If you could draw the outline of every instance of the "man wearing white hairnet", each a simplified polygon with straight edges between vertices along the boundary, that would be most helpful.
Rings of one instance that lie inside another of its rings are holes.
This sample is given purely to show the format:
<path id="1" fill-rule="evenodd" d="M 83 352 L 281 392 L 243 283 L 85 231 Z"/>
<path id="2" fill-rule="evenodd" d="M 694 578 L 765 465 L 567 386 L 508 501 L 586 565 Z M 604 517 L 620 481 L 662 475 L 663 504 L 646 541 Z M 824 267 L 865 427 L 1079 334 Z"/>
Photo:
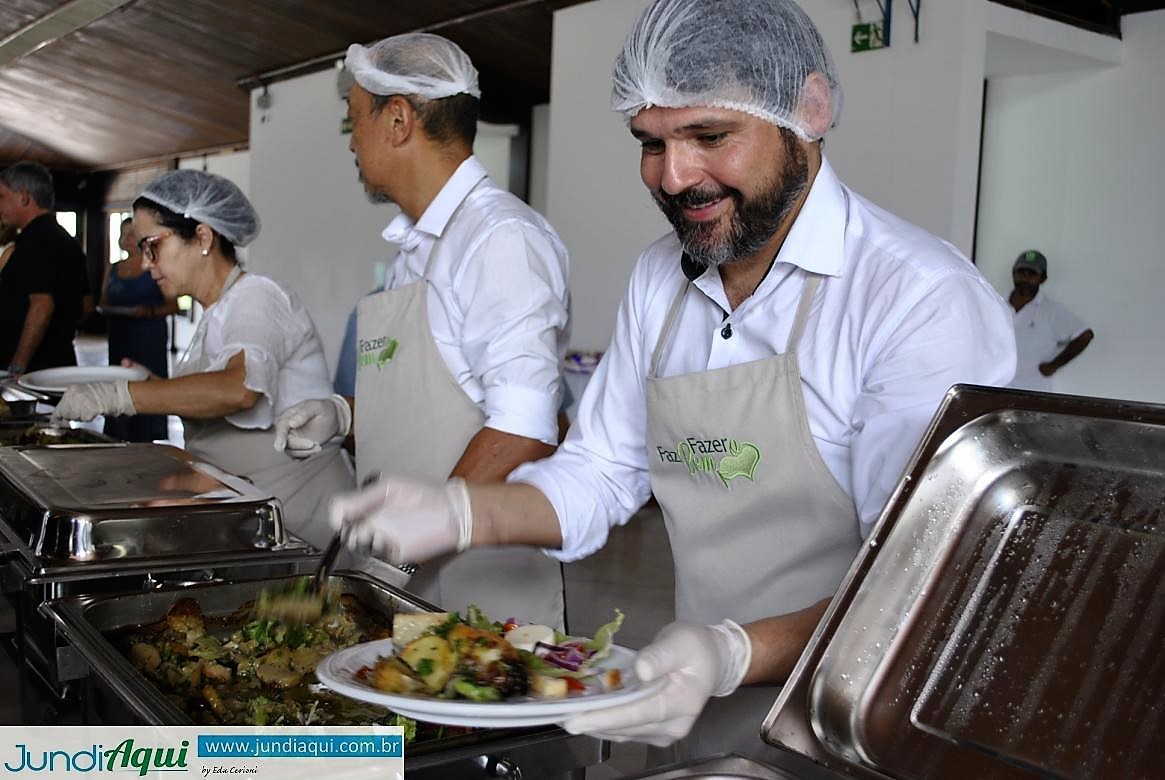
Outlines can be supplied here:
<path id="1" fill-rule="evenodd" d="M 430 34 L 407 34 L 348 49 L 346 65 L 355 81 L 348 94 L 352 149 L 366 191 L 374 202 L 394 202 L 402 211 L 383 232 L 386 240 L 401 246 L 383 291 L 363 298 L 358 304 L 355 397 L 355 461 L 360 481 L 384 472 L 441 481 L 452 477 L 450 490 L 465 497 L 464 481 L 500 481 L 518 464 L 550 454 L 557 445 L 561 366 L 568 339 L 568 259 L 566 249 L 549 223 L 522 201 L 493 182 L 473 153 L 480 93 L 476 71 L 466 54 L 449 40 Z M 408 585 L 410 590 L 445 608 L 464 612 L 472 602 L 498 620 L 512 616 L 556 626 L 564 624 L 561 563 L 526 546 L 472 551 L 427 562 Z M 276 446 L 293 454 L 310 453 L 321 443 L 348 432 L 346 400 L 338 396 L 306 402 L 280 416 Z"/>
<path id="2" fill-rule="evenodd" d="M 641 254 L 619 312 L 612 341 L 582 398 L 577 421 L 556 455 L 515 470 L 506 486 L 473 486 L 465 502 L 456 490 L 389 477 L 377 488 L 334 502 L 332 513 L 356 536 L 371 537 L 380 555 L 403 560 L 452 548 L 519 542 L 540 545 L 564 561 L 589 556 L 654 493 L 662 507 L 675 560 L 676 617 L 636 659 L 636 671 L 643 680 L 667 679 L 662 689 L 641 701 L 568 719 L 567 730 L 666 746 L 685 738 L 657 761 L 730 751 L 765 758 L 759 725 L 874 522 L 948 387 L 959 382 L 1005 384 L 1014 370 L 1015 352 L 1007 306 L 973 266 L 949 244 L 883 211 L 844 186 L 822 154 L 822 138 L 838 121 L 842 96 L 835 69 L 817 30 L 799 7 L 787 0 L 656 0 L 638 20 L 615 64 L 612 102 L 641 146 L 641 178 L 675 229 Z M 421 512 L 447 528 L 444 539 L 418 538 L 412 523 Z"/>

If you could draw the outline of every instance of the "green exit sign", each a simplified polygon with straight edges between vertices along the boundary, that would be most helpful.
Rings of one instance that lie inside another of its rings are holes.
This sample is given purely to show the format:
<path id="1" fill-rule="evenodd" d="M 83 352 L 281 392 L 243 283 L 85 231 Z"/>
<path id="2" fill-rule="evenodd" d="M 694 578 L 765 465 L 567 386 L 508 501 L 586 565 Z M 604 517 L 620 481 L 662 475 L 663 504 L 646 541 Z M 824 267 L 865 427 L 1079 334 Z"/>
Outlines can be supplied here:
<path id="1" fill-rule="evenodd" d="M 884 48 L 885 44 L 883 36 L 883 25 L 880 21 L 871 23 L 861 23 L 853 25 L 851 33 L 851 52 L 860 52 Z"/>

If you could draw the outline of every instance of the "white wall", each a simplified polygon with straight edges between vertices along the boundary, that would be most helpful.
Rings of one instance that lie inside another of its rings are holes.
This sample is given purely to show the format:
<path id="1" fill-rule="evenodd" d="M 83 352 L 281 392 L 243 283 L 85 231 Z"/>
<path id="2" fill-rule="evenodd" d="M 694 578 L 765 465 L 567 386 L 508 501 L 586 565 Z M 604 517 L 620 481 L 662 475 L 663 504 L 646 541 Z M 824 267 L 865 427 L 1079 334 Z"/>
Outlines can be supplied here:
<path id="1" fill-rule="evenodd" d="M 1001 291 L 1010 289 L 1010 266 L 1019 251 L 1033 246 L 1047 254 L 1050 277 L 1045 290 L 1081 315 L 1097 334 L 1087 351 L 1055 376 L 1057 392 L 1165 402 L 1165 361 L 1160 344 L 1165 275 L 1160 235 L 1161 207 L 1165 200 L 1162 142 L 1165 112 L 1165 10 L 1125 16 L 1120 67 L 1094 68 L 1026 77 L 1000 77 L 989 81 L 983 167 L 983 196 L 977 252 L 982 270 Z"/>
<path id="2" fill-rule="evenodd" d="M 346 114 L 346 104 L 337 90 L 337 72 L 329 70 L 269 85 L 270 107 L 262 110 L 257 106 L 258 90 L 251 95 L 250 164 L 250 197 L 262 220 L 262 232 L 249 249 L 247 263 L 250 269 L 279 279 L 293 289 L 306 304 L 323 339 L 330 367 L 334 369 L 348 314 L 359 298 L 382 281 L 385 267 L 395 258 L 396 249 L 382 240 L 381 231 L 398 212 L 394 205 L 374 205 L 366 199 L 341 123 Z M 475 150 L 492 177 L 504 185 L 508 180 L 510 142 L 516 127 L 481 124 Z"/>
<path id="3" fill-rule="evenodd" d="M 247 150 L 234 152 L 225 152 L 180 159 L 178 167 L 182 169 L 191 169 L 200 170 L 227 178 L 239 187 L 248 198 L 250 197 L 250 155 Z"/>

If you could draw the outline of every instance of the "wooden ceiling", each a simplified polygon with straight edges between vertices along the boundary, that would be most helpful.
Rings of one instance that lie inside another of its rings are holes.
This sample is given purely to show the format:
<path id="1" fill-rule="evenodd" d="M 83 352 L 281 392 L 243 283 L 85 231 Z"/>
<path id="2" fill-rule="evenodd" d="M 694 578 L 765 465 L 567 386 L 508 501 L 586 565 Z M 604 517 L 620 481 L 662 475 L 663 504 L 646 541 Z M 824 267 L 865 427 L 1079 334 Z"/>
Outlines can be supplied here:
<path id="1" fill-rule="evenodd" d="M 0 166 L 22 159 L 35 159 L 54 169 L 85 171 L 121 168 L 139 162 L 246 143 L 249 130 L 249 93 L 238 84 L 254 76 L 341 52 L 352 42 L 367 42 L 402 32 L 428 30 L 448 37 L 463 47 L 478 67 L 483 91 L 482 117 L 497 122 L 523 121 L 531 106 L 548 101 L 553 11 L 585 0 L 132 0 L 128 4 L 0 67 Z M 66 4 L 61 0 L 5 0 L 0 5 L 0 41 Z"/>
<path id="2" fill-rule="evenodd" d="M 523 122 L 531 106 L 548 100 L 553 12 L 586 0 L 130 0 L 116 10 L 0 66 L 0 167 L 20 159 L 36 159 L 57 170 L 91 171 L 113 169 L 199 151 L 245 145 L 248 134 L 249 95 L 240 83 L 254 76 L 342 52 L 351 42 L 367 42 L 401 32 L 430 30 L 459 42 L 480 69 L 484 119 L 497 122 Z M 1164 7 L 1164 0 L 996 0 L 1029 10 L 1066 9 L 1107 16 Z M 0 5 L 0 42 L 44 16 L 71 4 L 74 0 L 5 0 Z"/>

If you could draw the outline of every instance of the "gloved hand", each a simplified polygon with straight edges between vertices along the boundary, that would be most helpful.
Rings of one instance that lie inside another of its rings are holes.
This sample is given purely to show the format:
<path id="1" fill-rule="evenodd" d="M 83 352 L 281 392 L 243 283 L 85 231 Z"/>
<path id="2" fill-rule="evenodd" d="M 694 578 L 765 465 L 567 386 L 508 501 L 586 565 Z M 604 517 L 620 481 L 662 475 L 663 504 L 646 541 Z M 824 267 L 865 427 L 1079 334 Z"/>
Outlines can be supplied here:
<path id="1" fill-rule="evenodd" d="M 329 518 L 331 525 L 343 533 L 346 546 L 359 553 L 371 553 L 391 563 L 398 564 L 411 561 L 422 562 L 449 552 L 462 551 L 469 547 L 472 533 L 472 514 L 468 489 L 463 479 L 453 478 L 443 485 L 401 477 L 388 477 L 356 492 L 334 496 L 330 503 Z"/>
<path id="2" fill-rule="evenodd" d="M 63 395 L 52 414 L 51 420 L 55 424 L 65 420 L 75 420 L 88 421 L 99 415 L 136 415 L 137 411 L 129 392 L 127 379 L 114 382 L 83 383 L 70 386 Z"/>
<path id="3" fill-rule="evenodd" d="M 663 747 L 687 735 L 710 696 L 726 696 L 736 690 L 747 671 L 751 658 L 751 642 L 745 630 L 730 619 L 716 625 L 702 626 L 677 622 L 664 627 L 650 644 L 637 654 L 634 665 L 637 676 L 646 683 L 665 675 L 667 680 L 662 689 L 653 695 L 630 704 L 592 711 L 567 720 L 561 725 L 566 731 L 614 741 L 636 740 Z"/>
<path id="4" fill-rule="evenodd" d="M 281 413 L 275 421 L 275 432 L 274 447 L 277 451 L 284 452 L 292 458 L 303 459 L 320 452 L 323 445 L 336 436 L 347 436 L 351 427 L 352 413 L 347 401 L 341 396 L 334 394 L 327 399 L 311 399 L 299 402 Z"/>

